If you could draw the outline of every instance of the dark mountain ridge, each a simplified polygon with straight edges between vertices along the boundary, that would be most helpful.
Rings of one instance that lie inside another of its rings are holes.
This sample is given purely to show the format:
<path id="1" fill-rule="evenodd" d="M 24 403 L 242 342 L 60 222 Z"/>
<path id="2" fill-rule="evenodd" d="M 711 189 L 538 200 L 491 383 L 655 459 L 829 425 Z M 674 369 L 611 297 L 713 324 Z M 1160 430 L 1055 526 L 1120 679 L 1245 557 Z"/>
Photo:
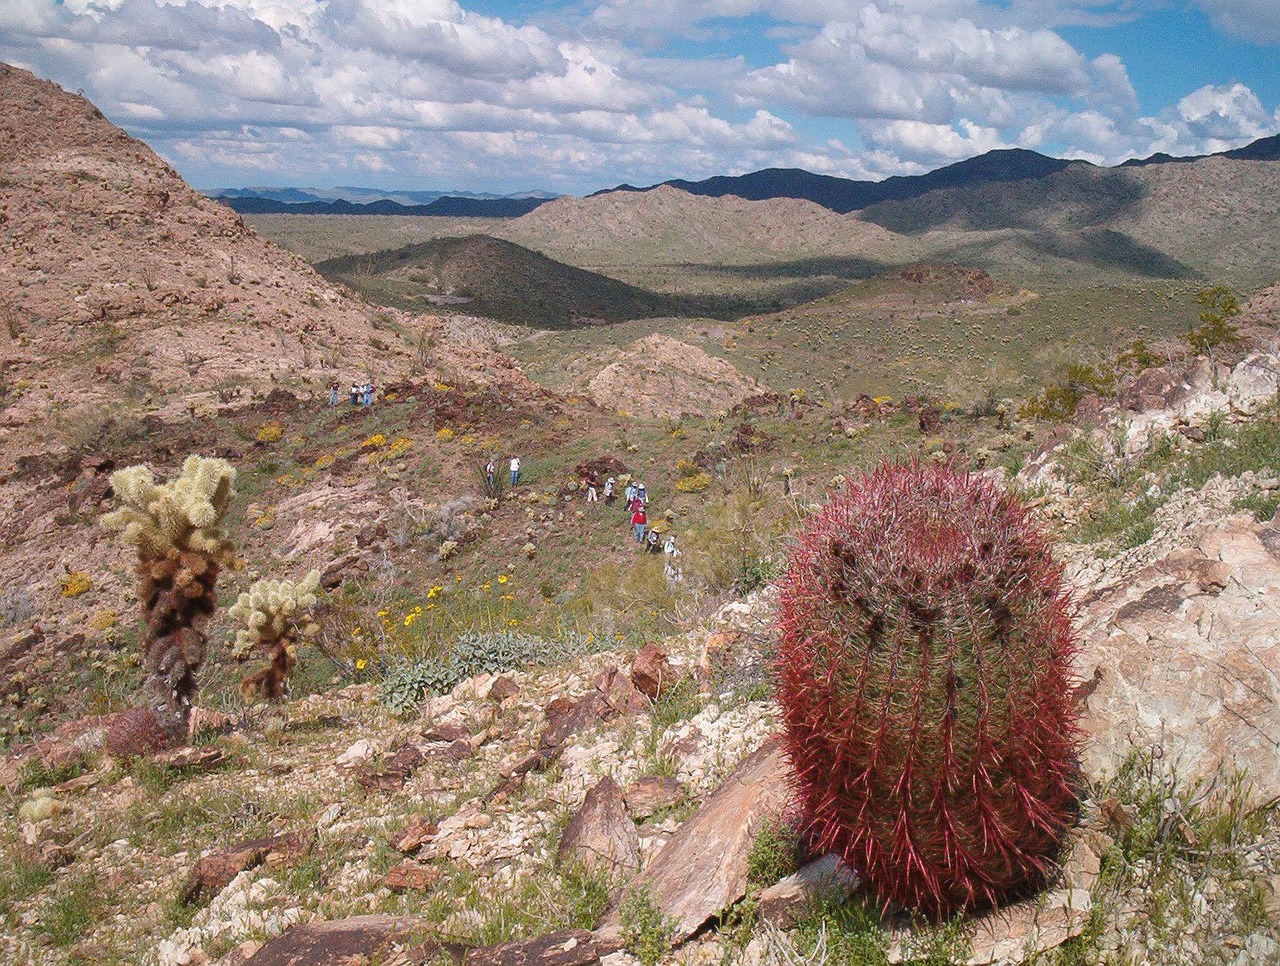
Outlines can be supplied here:
<path id="1" fill-rule="evenodd" d="M 469 198 L 450 196 L 443 197 L 424 205 L 406 205 L 387 199 L 362 204 L 343 200 L 323 201 L 289 202 L 254 196 L 220 196 L 214 199 L 242 214 L 403 215 L 496 218 L 514 218 L 526 214 L 550 200 L 545 198 Z"/>
<path id="2" fill-rule="evenodd" d="M 700 195 L 718 197 L 729 195 L 755 200 L 790 198 L 806 200 L 843 214 L 890 202 L 910 201 L 934 191 L 1048 178 L 1068 168 L 1097 168 L 1087 161 L 1058 159 L 1025 149 L 997 149 L 920 175 L 895 176 L 879 181 L 860 181 L 813 173 L 796 168 L 772 168 L 737 176 L 716 176 L 698 181 L 673 179 L 648 187 L 636 187 L 626 184 L 594 193 L 605 194 L 616 191 L 645 192 L 664 185 Z M 1118 167 L 1187 162 L 1218 156 L 1240 160 L 1280 160 L 1280 134 L 1214 155 L 1176 157 L 1164 154 L 1128 161 Z"/>

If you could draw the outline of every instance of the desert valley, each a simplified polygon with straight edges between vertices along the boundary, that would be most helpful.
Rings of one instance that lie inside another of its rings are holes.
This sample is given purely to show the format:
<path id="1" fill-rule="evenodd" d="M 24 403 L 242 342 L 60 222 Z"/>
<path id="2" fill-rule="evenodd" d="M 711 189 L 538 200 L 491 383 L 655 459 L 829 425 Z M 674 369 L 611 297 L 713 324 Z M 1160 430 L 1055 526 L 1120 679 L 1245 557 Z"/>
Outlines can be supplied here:
<path id="1" fill-rule="evenodd" d="M 1280 134 L 1203 155 L 1107 166 L 1003 147 L 921 174 L 864 182 L 787 169 L 557 196 L 352 201 L 195 191 L 170 163 L 79 94 L 5 63 L 0 84 L 0 962 L 253 966 L 792 964 L 1271 964 L 1280 958 Z"/>

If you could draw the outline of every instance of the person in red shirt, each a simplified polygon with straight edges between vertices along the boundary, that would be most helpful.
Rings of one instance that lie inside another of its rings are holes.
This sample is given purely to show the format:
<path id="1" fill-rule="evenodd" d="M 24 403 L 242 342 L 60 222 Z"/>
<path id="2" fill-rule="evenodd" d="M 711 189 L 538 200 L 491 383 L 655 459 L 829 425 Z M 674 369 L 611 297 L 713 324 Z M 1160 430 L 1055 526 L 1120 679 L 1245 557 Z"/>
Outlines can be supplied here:
<path id="1" fill-rule="evenodd" d="M 631 519 L 635 534 L 635 538 L 638 543 L 643 543 L 647 524 L 647 519 L 643 505 L 639 505 L 633 511 Z"/>

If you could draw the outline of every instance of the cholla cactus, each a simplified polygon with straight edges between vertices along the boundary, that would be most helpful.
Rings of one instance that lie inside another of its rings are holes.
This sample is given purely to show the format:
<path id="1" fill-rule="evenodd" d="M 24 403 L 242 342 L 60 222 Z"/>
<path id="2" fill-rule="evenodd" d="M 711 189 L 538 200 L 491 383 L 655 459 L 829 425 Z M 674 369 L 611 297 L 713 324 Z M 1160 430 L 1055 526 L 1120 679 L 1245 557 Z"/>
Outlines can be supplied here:
<path id="1" fill-rule="evenodd" d="M 216 583 L 221 567 L 237 565 L 233 545 L 219 527 L 234 496 L 235 470 L 224 460 L 191 456 L 185 461 L 180 477 L 159 485 L 150 467 L 132 466 L 113 473 L 111 483 L 120 506 L 101 519 L 105 528 L 122 532 L 124 541 L 138 550 L 139 597 L 146 625 L 143 641 L 146 676 L 144 687 L 147 706 L 172 738 L 184 737 L 198 670 L 206 653 L 205 625 L 217 606 Z"/>
<path id="2" fill-rule="evenodd" d="M 232 654 L 239 660 L 246 660 L 254 650 L 266 649 L 270 662 L 267 666 L 248 676 L 241 682 L 240 689 L 247 702 L 259 697 L 274 701 L 281 697 L 296 660 L 296 646 L 299 636 L 309 636 L 317 627 L 306 618 L 306 612 L 316 603 L 320 582 L 319 572 L 312 570 L 301 582 L 259 580 L 243 593 L 229 611 L 229 616 L 243 626 L 238 631 Z"/>

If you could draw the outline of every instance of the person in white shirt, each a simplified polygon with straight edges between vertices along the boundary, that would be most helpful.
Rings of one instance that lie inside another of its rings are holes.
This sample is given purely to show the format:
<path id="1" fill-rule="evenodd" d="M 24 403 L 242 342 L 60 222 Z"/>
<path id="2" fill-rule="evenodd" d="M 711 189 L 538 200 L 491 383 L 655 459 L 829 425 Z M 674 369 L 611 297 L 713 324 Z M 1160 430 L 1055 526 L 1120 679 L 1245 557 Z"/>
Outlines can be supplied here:
<path id="1" fill-rule="evenodd" d="M 513 456 L 510 461 L 510 484 L 515 487 L 518 483 L 520 471 L 520 461 L 518 456 Z"/>

